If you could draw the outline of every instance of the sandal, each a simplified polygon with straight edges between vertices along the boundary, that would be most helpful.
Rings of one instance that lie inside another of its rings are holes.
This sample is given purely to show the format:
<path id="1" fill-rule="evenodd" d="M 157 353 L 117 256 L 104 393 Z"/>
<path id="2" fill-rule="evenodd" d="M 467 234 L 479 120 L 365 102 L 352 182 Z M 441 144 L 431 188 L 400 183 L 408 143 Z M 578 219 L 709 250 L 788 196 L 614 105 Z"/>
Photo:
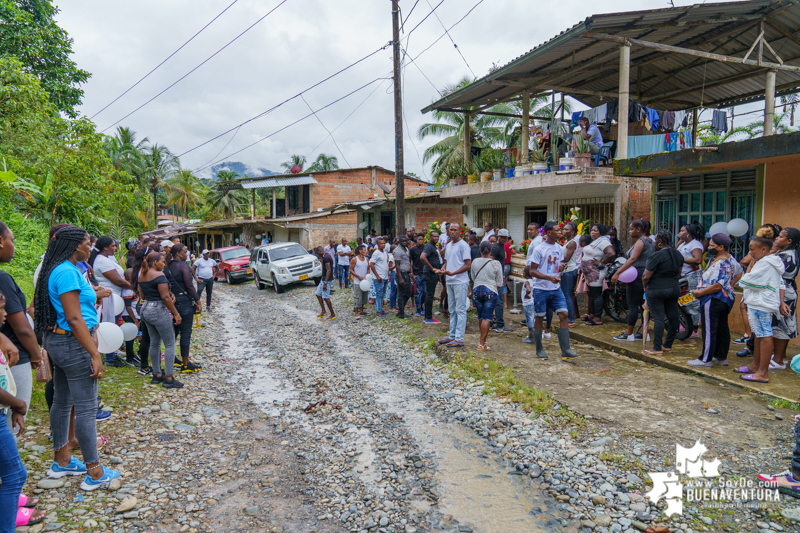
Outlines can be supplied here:
<path id="1" fill-rule="evenodd" d="M 98 435 L 98 442 L 97 449 L 98 451 L 102 449 L 109 442 L 104 436 L 100 435 Z"/>
<path id="2" fill-rule="evenodd" d="M 767 380 L 763 380 L 755 379 L 753 374 L 746 374 L 740 376 L 740 379 L 743 380 L 751 382 L 760 383 L 769 383 L 769 381 Z"/>
<path id="3" fill-rule="evenodd" d="M 785 370 L 786 368 L 786 364 L 781 365 L 777 363 L 773 360 L 771 360 L 769 364 L 769 369 L 772 370 Z"/>
<path id="4" fill-rule="evenodd" d="M 39 499 L 32 499 L 28 497 L 28 496 L 24 494 L 20 494 L 19 498 L 18 507 L 22 507 L 33 508 L 39 503 Z"/>
<path id="5" fill-rule="evenodd" d="M 752 373 L 747 366 L 743 366 L 739 367 L 732 370 L 736 373 L 745 374 L 752 374 Z"/>
<path id="6" fill-rule="evenodd" d="M 478 344 L 478 350 L 481 351 L 490 351 L 490 347 L 488 345 L 484 344 Z"/>
<path id="7" fill-rule="evenodd" d="M 453 340 L 445 345 L 448 347 L 464 347 L 464 343 L 459 341 Z"/>
<path id="8" fill-rule="evenodd" d="M 647 355 L 663 355 L 663 351 L 657 351 L 649 349 L 646 349 L 641 352 L 641 353 Z"/>
<path id="9" fill-rule="evenodd" d="M 18 508 L 16 522 L 16 527 L 28 526 L 37 524 L 43 521 L 46 515 L 44 511 L 32 509 L 27 507 Z M 36 513 L 37 518 L 33 518 Z"/>

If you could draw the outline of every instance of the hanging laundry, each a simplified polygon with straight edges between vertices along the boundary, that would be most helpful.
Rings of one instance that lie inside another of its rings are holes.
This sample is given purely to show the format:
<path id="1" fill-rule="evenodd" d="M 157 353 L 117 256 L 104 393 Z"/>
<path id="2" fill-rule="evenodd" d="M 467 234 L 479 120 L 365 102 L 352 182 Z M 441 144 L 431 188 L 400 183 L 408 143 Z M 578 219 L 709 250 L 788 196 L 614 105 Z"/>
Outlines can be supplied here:
<path id="1" fill-rule="evenodd" d="M 666 151 L 677 151 L 679 148 L 679 133 L 666 133 L 665 135 Z"/>
<path id="2" fill-rule="evenodd" d="M 675 128 L 675 111 L 666 111 L 663 113 L 661 127 L 666 131 L 673 131 Z"/>
<path id="3" fill-rule="evenodd" d="M 660 118 L 657 111 L 650 108 L 646 108 L 647 115 L 650 125 L 651 129 L 656 130 L 660 127 Z"/>
<path id="4" fill-rule="evenodd" d="M 589 125 L 595 124 L 597 123 L 596 116 L 596 108 L 595 108 L 584 111 L 583 118 L 585 118 L 589 120 Z"/>
<path id="5" fill-rule="evenodd" d="M 607 113 L 606 115 L 609 122 L 614 119 L 617 118 L 619 106 L 619 102 L 617 98 L 607 103 Z"/>
<path id="6" fill-rule="evenodd" d="M 641 121 L 641 105 L 634 101 L 632 99 L 629 103 L 629 118 L 628 116 L 629 123 L 635 123 Z"/>
<path id="7" fill-rule="evenodd" d="M 680 149 L 689 149 L 693 148 L 691 132 L 690 130 L 684 130 L 679 132 L 679 143 Z"/>
<path id="8" fill-rule="evenodd" d="M 681 110 L 679 111 L 675 111 L 674 122 L 673 130 L 677 130 L 681 127 L 685 127 L 684 121 L 686 120 L 687 114 L 685 110 Z"/>
<path id="9" fill-rule="evenodd" d="M 597 123 L 606 123 L 611 121 L 610 117 L 607 117 L 607 112 L 608 104 L 602 104 L 594 109 L 596 114 L 595 119 Z"/>
<path id="10" fill-rule="evenodd" d="M 658 153 L 666 151 L 665 146 L 665 137 L 662 135 L 637 135 L 637 136 L 628 136 L 628 152 L 627 157 L 631 158 Z"/>
<path id="11" fill-rule="evenodd" d="M 576 111 L 578 112 L 573 112 L 571 118 L 570 123 L 570 127 L 571 129 L 577 126 L 584 113 L 583 111 Z"/>
<path id="12" fill-rule="evenodd" d="M 728 129 L 727 122 L 727 115 L 726 111 L 722 111 L 717 109 L 714 109 L 712 114 L 711 129 L 715 134 L 727 133 Z"/>

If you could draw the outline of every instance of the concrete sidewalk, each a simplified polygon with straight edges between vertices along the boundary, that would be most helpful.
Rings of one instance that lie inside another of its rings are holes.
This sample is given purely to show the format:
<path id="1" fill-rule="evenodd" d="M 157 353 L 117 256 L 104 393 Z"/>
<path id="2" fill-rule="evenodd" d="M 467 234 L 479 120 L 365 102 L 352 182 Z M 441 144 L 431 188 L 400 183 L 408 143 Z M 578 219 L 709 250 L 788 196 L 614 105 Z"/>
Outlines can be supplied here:
<path id="1" fill-rule="evenodd" d="M 625 330 L 625 324 L 619 323 L 604 317 L 604 324 L 600 326 L 586 326 L 581 323 L 570 330 L 571 338 L 632 358 L 680 372 L 708 377 L 732 385 L 796 403 L 800 392 L 800 377 L 787 366 L 787 370 L 769 370 L 769 383 L 764 384 L 748 382 L 740 379 L 740 374 L 733 372 L 734 368 L 749 364 L 753 357 L 740 358 L 735 355 L 744 346 L 731 343 L 728 355 L 729 366 L 720 366 L 716 364 L 711 368 L 702 368 L 692 367 L 687 364 L 689 360 L 698 358 L 702 351 L 701 338 L 691 338 L 684 341 L 675 341 L 672 351 L 656 356 L 642 354 L 643 342 L 616 341 L 612 338 Z M 789 360 L 798 353 L 797 348 L 789 346 L 787 356 Z M 732 333 L 732 338 L 737 338 L 742 335 Z M 649 342 L 646 347 L 651 348 L 653 342 Z M 652 338 L 652 325 L 649 332 Z"/>

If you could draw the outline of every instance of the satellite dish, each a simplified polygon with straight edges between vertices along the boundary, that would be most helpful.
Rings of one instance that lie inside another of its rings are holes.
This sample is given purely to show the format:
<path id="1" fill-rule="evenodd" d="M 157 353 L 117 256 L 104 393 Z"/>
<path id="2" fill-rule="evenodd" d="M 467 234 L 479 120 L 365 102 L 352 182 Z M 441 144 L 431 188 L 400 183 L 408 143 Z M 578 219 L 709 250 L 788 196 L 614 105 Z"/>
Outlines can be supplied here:
<path id="1" fill-rule="evenodd" d="M 394 190 L 390 188 L 385 184 L 383 183 L 378 181 L 377 184 L 379 188 L 383 191 L 388 194 L 392 192 Z"/>

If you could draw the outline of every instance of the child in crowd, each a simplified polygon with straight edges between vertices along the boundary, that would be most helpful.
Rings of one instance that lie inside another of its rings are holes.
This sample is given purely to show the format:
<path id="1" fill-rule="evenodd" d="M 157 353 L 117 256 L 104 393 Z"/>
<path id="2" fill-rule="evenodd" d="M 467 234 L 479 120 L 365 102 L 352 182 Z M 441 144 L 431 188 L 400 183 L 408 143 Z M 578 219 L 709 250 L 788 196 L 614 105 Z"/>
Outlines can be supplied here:
<path id="1" fill-rule="evenodd" d="M 530 270 L 530 265 L 525 265 L 523 272 L 523 276 L 525 280 L 522 290 L 522 300 L 523 308 L 529 333 L 528 337 L 524 338 L 522 342 L 530 344 L 534 344 L 533 333 L 535 319 L 535 315 L 533 291 L 533 279 Z"/>
<path id="2" fill-rule="evenodd" d="M 788 308 L 784 302 L 785 285 L 782 277 L 785 269 L 784 264 L 778 256 L 770 254 L 774 241 L 766 238 L 754 237 L 749 244 L 750 252 L 753 262 L 749 265 L 747 273 L 743 275 L 739 283 L 744 288 L 743 301 L 747 306 L 749 322 L 755 337 L 754 356 L 750 365 L 737 368 L 735 372 L 743 374 L 740 379 L 751 382 L 767 383 L 769 364 L 773 353 L 772 322 L 773 316 L 780 313 L 788 317 Z"/>

